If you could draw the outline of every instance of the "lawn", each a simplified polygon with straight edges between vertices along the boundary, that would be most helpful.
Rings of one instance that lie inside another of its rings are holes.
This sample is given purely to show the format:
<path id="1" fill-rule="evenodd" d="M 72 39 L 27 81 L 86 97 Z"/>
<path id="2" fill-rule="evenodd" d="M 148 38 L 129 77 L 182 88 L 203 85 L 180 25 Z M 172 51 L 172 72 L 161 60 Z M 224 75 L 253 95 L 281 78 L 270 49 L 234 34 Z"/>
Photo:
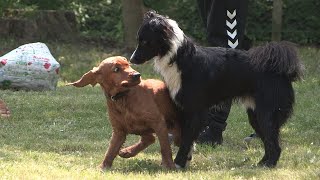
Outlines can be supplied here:
<path id="1" fill-rule="evenodd" d="M 4 99 L 12 111 L 12 117 L 8 119 L 0 119 L 0 179 L 7 179 L 160 179 L 313 179 L 320 179 L 320 173 L 320 49 L 305 47 L 299 48 L 299 53 L 306 66 L 306 74 L 304 80 L 294 84 L 296 99 L 295 112 L 281 131 L 281 144 L 283 151 L 277 167 L 272 169 L 256 167 L 256 163 L 263 157 L 263 145 L 257 138 L 248 145 L 243 143 L 243 138 L 252 132 L 243 107 L 239 105 L 233 106 L 224 135 L 224 144 L 215 148 L 203 145 L 197 147 L 191 166 L 184 170 L 168 171 L 160 167 L 161 158 L 158 141 L 134 158 L 128 159 L 116 158 L 112 169 L 102 173 L 96 168 L 102 160 L 111 136 L 111 130 L 105 106 L 105 99 L 99 87 L 93 87 L 77 88 L 65 86 L 66 81 L 75 80 L 103 58 L 117 54 L 130 55 L 121 50 L 109 49 L 87 45 L 78 47 L 72 45 L 51 43 L 49 47 L 54 55 L 61 63 L 61 80 L 56 91 L 38 92 L 32 92 L 4 90 L 0 91 L 0 98 Z M 139 67 L 133 67 L 140 71 L 144 77 L 160 77 L 154 73 L 150 64 Z M 132 135 L 127 138 L 126 145 L 132 144 L 139 139 Z M 177 148 L 173 148 L 174 154 L 177 152 Z M 8 47 L 14 47 L 9 42 Z"/>

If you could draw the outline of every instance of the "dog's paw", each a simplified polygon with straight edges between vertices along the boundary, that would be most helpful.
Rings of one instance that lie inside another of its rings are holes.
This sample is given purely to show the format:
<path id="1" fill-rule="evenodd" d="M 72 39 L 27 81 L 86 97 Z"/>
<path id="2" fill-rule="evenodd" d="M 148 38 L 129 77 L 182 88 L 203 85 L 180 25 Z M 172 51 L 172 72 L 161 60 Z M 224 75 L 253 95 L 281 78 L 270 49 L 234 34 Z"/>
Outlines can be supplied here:
<path id="1" fill-rule="evenodd" d="M 97 166 L 97 169 L 101 172 L 105 172 L 112 167 L 108 166 L 107 166 L 103 164 L 99 164 L 101 165 Z"/>
<path id="2" fill-rule="evenodd" d="M 266 161 L 261 161 L 256 165 L 260 167 L 273 168 L 276 166 L 276 162 L 268 160 L 264 160 Z"/>
<path id="3" fill-rule="evenodd" d="M 130 150 L 126 148 L 122 149 L 121 149 L 118 154 L 119 154 L 120 157 L 125 158 L 129 158 L 134 156 L 134 155 L 131 150 Z"/>
<path id="4" fill-rule="evenodd" d="M 177 170 L 182 169 L 184 168 L 180 166 L 181 165 L 175 164 L 176 169 L 179 169 Z"/>
<path id="5" fill-rule="evenodd" d="M 163 160 L 161 163 L 161 165 L 162 167 L 168 170 L 173 170 L 177 169 L 176 166 L 176 164 L 172 162 L 167 162 L 166 164 Z"/>

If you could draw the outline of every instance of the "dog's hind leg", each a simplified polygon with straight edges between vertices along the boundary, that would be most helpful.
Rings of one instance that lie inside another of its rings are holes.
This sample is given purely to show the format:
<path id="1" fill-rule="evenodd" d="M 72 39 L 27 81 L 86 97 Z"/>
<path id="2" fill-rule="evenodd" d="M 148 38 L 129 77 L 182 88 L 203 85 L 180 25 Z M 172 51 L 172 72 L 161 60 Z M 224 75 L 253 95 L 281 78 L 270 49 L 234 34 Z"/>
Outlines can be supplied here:
<path id="1" fill-rule="evenodd" d="M 153 134 L 144 134 L 146 135 L 141 135 L 141 138 L 139 142 L 135 144 L 128 147 L 124 148 L 119 151 L 119 156 L 123 158 L 128 158 L 136 156 L 137 154 L 155 142 L 155 138 Z"/>
<path id="2" fill-rule="evenodd" d="M 247 109 L 247 113 L 249 121 L 250 124 L 255 131 L 258 136 L 260 137 L 263 142 L 264 142 L 264 137 L 261 131 L 260 132 L 260 128 L 257 120 L 257 115 L 255 111 L 253 109 L 249 108 Z M 266 152 L 261 161 L 262 162 L 263 162 L 267 160 L 268 159 L 268 155 Z"/>
<path id="3" fill-rule="evenodd" d="M 276 166 L 276 165 L 281 153 L 281 149 L 279 143 L 279 128 L 280 128 L 278 124 L 274 118 L 276 118 L 274 112 L 270 111 L 265 111 L 265 110 L 261 112 L 257 111 L 257 118 L 258 132 L 257 132 L 263 142 L 265 151 L 265 154 L 258 164 L 264 166 L 268 167 L 272 167 Z"/>
<path id="4" fill-rule="evenodd" d="M 261 165 L 269 167 L 274 167 L 277 163 L 280 157 L 281 153 L 281 148 L 279 144 L 279 137 L 281 125 L 289 118 L 292 112 L 292 104 L 289 104 L 289 107 L 285 108 L 280 108 L 276 110 L 273 111 L 271 115 L 271 119 L 269 119 L 273 122 L 268 122 L 266 126 L 269 128 L 267 128 L 262 129 L 264 136 L 263 143 L 264 141 L 264 143 L 266 155 L 264 157 L 259 163 L 259 165 Z"/>
<path id="5" fill-rule="evenodd" d="M 279 139 L 280 127 L 284 124 L 291 114 L 294 101 L 294 94 L 291 83 L 285 78 L 280 79 L 276 77 L 273 79 L 267 79 L 263 81 L 260 88 L 264 90 L 256 95 L 256 107 L 255 111 L 256 115 L 256 121 L 258 128 L 258 134 L 261 138 L 263 142 L 265 150 L 265 155 L 259 163 L 259 165 L 270 167 L 274 167 L 277 163 L 280 157 L 281 149 L 279 143 Z"/>

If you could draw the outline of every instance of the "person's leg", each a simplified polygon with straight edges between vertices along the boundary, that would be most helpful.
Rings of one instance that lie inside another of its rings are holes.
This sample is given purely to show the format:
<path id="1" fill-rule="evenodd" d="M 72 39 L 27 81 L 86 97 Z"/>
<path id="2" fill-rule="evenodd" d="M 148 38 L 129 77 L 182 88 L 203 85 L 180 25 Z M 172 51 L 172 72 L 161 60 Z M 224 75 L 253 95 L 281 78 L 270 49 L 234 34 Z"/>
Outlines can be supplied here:
<path id="1" fill-rule="evenodd" d="M 214 46 L 227 47 L 227 39 L 225 25 L 225 2 L 222 0 L 198 0 L 198 5 L 201 17 L 203 21 L 207 34 L 207 40 L 210 46 Z M 222 132 L 224 131 L 227 124 L 226 121 L 230 111 L 231 105 L 231 100 L 230 103 L 225 103 L 225 107 L 220 109 L 210 108 L 209 113 L 206 120 L 207 125 L 204 129 L 200 134 L 197 140 L 197 143 L 205 143 L 214 145 L 217 144 L 221 144 L 223 140 L 222 136 Z"/>
<path id="2" fill-rule="evenodd" d="M 223 140 L 222 134 L 225 129 L 227 125 L 226 121 L 228 117 L 231 107 L 232 101 L 230 100 L 225 102 L 217 109 L 213 108 L 212 107 L 209 111 L 207 121 L 208 119 L 208 126 L 202 131 L 197 140 L 198 143 L 204 143 L 214 145 L 218 145 L 222 144 Z"/>
<path id="3" fill-rule="evenodd" d="M 5 117 L 3 118 L 10 117 L 11 114 L 10 111 L 4 101 L 0 100 L 0 117 Z"/>
<path id="4" fill-rule="evenodd" d="M 200 14 L 207 32 L 207 39 L 210 46 L 216 46 L 240 49 L 249 49 L 251 45 L 250 41 L 244 34 L 245 30 L 245 26 L 248 4 L 248 0 L 198 0 L 198 3 Z M 228 117 L 230 111 L 231 105 L 231 100 L 224 102 L 224 108 L 217 110 L 211 107 L 207 122 L 208 120 L 208 125 L 200 135 L 197 142 L 199 143 L 220 144 L 223 142 L 222 133 L 224 131 L 227 124 L 226 121 Z"/>

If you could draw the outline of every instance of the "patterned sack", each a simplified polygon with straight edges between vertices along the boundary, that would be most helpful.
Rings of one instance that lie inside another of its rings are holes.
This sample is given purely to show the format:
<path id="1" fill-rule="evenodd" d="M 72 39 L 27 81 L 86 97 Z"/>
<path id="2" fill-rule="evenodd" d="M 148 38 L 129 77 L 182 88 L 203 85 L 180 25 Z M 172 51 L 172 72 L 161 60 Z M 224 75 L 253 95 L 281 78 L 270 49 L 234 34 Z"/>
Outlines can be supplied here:
<path id="1" fill-rule="evenodd" d="M 45 44 L 41 43 L 32 43 L 23 45 L 0 57 L 0 88 L 20 89 L 29 90 L 34 90 L 38 91 L 43 90 L 55 90 L 57 85 L 59 69 L 60 65 L 51 54 L 48 48 Z"/>

